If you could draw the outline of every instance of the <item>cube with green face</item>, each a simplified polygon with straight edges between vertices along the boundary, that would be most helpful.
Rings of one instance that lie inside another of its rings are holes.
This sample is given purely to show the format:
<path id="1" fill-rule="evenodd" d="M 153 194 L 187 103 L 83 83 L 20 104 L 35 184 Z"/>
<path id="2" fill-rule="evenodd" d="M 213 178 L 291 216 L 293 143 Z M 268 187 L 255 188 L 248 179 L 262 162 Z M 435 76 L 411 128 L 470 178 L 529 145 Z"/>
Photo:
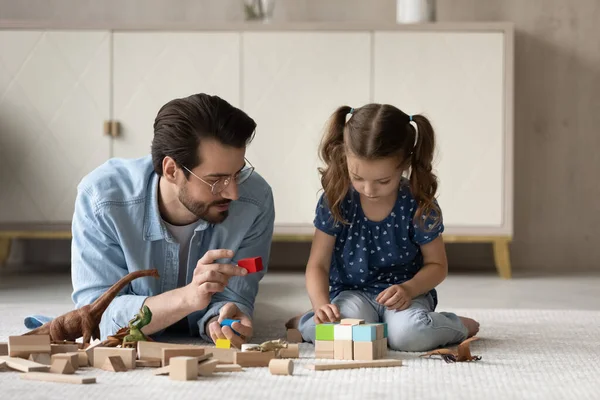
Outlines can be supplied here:
<path id="1" fill-rule="evenodd" d="M 316 340 L 325 341 L 334 341 L 334 328 L 335 324 L 333 323 L 326 323 L 324 324 L 320 324 L 316 325 Z"/>

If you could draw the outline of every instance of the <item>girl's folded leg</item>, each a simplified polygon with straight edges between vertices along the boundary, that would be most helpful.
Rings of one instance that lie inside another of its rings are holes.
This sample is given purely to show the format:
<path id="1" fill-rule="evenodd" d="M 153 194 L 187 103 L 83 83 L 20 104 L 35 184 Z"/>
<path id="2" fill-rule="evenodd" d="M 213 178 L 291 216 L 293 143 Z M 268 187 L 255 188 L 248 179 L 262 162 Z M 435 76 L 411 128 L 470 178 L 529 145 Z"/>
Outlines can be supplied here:
<path id="1" fill-rule="evenodd" d="M 338 306 L 342 318 L 353 318 L 364 319 L 366 323 L 371 323 L 379 321 L 378 313 L 372 303 L 366 295 L 359 291 L 343 291 L 331 303 Z M 315 339 L 315 329 L 314 312 L 310 311 L 301 316 L 298 324 L 298 328 L 302 335 L 304 340 L 308 342 L 314 343 Z"/>
<path id="2" fill-rule="evenodd" d="M 434 304 L 432 296 L 427 294 L 414 298 L 411 305 L 407 310 L 397 311 L 384 310 L 383 320 L 388 324 L 388 344 L 391 349 L 396 351 L 419 352 L 429 351 L 439 347 L 459 343 L 467 338 L 471 332 L 456 314 L 443 312 L 433 312 Z"/>

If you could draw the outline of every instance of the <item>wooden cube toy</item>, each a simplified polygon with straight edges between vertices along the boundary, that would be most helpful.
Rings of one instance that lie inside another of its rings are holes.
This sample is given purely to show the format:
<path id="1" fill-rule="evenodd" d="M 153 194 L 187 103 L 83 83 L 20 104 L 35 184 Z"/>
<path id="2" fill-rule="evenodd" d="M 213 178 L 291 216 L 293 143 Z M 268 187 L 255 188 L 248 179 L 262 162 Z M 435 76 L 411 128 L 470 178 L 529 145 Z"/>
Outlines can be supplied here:
<path id="1" fill-rule="evenodd" d="M 250 273 L 254 273 L 259 272 L 263 270 L 263 266 L 262 259 L 261 257 L 255 257 L 253 258 L 248 258 L 240 260 L 237 263 L 238 266 L 243 268 L 247 270 L 249 274 Z"/>
<path id="2" fill-rule="evenodd" d="M 220 327 L 229 326 L 234 333 L 239 336 L 241 335 L 236 331 L 233 329 L 232 324 L 236 322 L 238 323 L 242 322 L 240 320 L 226 319 L 220 323 Z"/>
<path id="3" fill-rule="evenodd" d="M 320 324 L 316 325 L 316 340 L 323 341 L 333 341 L 335 337 L 334 334 L 334 329 L 337 324 L 331 323 L 326 323 L 324 324 Z"/>
<path id="4" fill-rule="evenodd" d="M 217 339 L 216 344 L 216 348 L 229 349 L 231 348 L 231 341 L 228 339 Z"/>

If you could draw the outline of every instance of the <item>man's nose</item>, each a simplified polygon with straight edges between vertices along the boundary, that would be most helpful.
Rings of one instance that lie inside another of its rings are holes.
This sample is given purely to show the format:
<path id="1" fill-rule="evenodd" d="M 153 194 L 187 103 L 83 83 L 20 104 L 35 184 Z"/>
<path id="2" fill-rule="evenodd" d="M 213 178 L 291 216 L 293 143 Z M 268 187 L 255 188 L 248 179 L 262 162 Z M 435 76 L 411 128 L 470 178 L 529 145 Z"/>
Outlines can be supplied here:
<path id="1" fill-rule="evenodd" d="M 229 183 L 224 189 L 221 193 L 221 196 L 226 199 L 232 200 L 237 200 L 239 197 L 238 189 L 238 185 L 235 179 L 232 179 Z"/>

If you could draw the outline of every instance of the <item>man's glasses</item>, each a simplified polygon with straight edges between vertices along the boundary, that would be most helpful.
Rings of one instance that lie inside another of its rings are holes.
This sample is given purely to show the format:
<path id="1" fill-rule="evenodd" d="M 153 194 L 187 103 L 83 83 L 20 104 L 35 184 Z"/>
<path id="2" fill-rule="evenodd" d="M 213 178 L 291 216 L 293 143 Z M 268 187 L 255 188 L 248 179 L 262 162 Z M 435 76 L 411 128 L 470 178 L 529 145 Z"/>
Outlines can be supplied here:
<path id="1" fill-rule="evenodd" d="M 214 195 L 218 195 L 230 184 L 232 180 L 235 180 L 238 185 L 242 184 L 244 182 L 251 176 L 255 169 L 251 163 L 245 158 L 246 165 L 240 171 L 233 175 L 220 179 L 213 183 L 209 183 L 192 172 L 191 170 L 184 166 L 182 167 L 195 177 L 207 185 L 211 187 L 211 193 Z"/>

